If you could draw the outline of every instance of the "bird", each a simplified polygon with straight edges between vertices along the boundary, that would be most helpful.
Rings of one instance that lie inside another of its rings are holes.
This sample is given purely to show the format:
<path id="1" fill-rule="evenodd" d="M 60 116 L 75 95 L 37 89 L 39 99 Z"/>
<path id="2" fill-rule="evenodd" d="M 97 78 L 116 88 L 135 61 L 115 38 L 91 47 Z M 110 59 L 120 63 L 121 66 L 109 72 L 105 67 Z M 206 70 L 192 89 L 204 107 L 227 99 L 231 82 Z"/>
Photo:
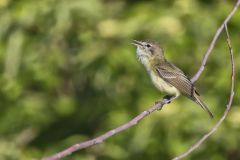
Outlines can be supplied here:
<path id="1" fill-rule="evenodd" d="M 145 67 L 147 71 L 151 78 L 152 82 L 156 88 L 162 92 L 167 93 L 167 95 L 163 98 L 168 98 L 169 102 L 170 102 L 174 99 L 180 97 L 178 96 L 183 95 L 185 96 L 199 105 L 202 109 L 208 113 L 211 118 L 213 118 L 214 117 L 212 113 L 208 108 L 206 104 L 200 99 L 200 95 L 197 91 L 196 88 L 189 78 L 184 74 L 184 72 L 172 63 L 171 63 L 165 58 L 163 49 L 159 44 L 154 41 L 141 41 L 133 40 L 133 44 L 137 47 L 136 52 L 139 60 Z"/>

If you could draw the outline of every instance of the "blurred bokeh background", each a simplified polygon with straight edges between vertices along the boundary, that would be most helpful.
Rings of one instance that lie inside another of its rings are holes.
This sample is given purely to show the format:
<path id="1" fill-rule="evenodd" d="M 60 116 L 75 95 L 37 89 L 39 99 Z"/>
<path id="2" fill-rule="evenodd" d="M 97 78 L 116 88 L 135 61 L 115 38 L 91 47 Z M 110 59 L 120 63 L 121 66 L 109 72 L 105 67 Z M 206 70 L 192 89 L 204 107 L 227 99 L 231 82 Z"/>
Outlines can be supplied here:
<path id="1" fill-rule="evenodd" d="M 233 7 L 236 0 L 175 0 L 169 1 L 163 0 L 51 0 L 0 0 L 0 136 L 0 160 L 20 160 L 37 159 L 57 152 L 71 145 L 97 136 L 128 121 L 141 112 L 149 108 L 157 100 L 164 96 L 153 85 L 143 66 L 138 62 L 132 40 L 152 39 L 158 41 L 164 49 L 166 57 L 182 69 L 191 77 L 197 70 L 204 54 L 217 28 Z M 203 99 L 215 115 L 215 119 L 211 120 L 202 109 L 188 99 L 181 97 L 165 107 L 162 111 L 153 113 L 135 126 L 119 134 L 112 137 L 102 144 L 77 152 L 64 159 L 79 160 L 126 160 L 137 159 L 141 160 L 170 159 L 186 150 L 190 146 L 216 123 L 225 109 L 230 90 L 230 62 L 225 33 L 223 32 L 219 38 L 206 66 L 205 70 L 196 84 Z M 231 112 L 223 124 L 215 134 L 196 151 L 186 159 L 203 160 L 235 160 L 240 159 L 240 108 L 239 100 L 240 20 L 240 11 L 237 12 L 228 25 L 236 62 L 236 85 L 235 97 Z"/>

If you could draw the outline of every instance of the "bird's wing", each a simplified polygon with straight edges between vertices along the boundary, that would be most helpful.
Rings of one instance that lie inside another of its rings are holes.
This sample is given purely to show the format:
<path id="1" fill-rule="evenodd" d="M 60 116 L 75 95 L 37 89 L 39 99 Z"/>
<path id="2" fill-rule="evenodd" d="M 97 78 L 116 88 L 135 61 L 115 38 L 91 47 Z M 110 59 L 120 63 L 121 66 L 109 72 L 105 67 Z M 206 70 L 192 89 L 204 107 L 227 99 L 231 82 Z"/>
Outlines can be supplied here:
<path id="1" fill-rule="evenodd" d="M 195 87 L 194 86 L 187 76 L 178 68 L 172 64 L 168 63 L 169 62 L 164 62 L 164 64 L 158 65 L 155 66 L 155 69 L 159 76 L 164 80 L 175 87 L 183 94 L 189 97 L 190 98 L 192 97 L 193 99 L 193 95 L 195 91 Z"/>
<path id="2" fill-rule="evenodd" d="M 164 64 L 158 65 L 155 66 L 156 71 L 160 77 L 170 84 L 177 88 L 181 93 L 185 95 L 189 98 L 196 102 L 198 104 L 206 111 L 207 111 L 211 118 L 213 115 L 206 105 L 200 100 L 199 95 L 195 88 L 193 84 L 185 74 L 178 68 L 172 64 L 168 63 L 169 62 L 164 62 Z"/>

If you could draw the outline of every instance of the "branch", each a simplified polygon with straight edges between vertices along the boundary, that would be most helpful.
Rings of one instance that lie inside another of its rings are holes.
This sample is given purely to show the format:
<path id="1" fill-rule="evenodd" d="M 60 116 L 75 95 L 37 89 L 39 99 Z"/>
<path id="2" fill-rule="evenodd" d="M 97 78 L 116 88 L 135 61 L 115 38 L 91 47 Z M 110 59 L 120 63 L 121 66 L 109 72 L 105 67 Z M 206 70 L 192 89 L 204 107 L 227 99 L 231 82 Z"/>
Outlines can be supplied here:
<path id="1" fill-rule="evenodd" d="M 92 146 L 102 142 L 108 138 L 118 133 L 131 127 L 135 125 L 141 120 L 145 117 L 149 115 L 151 113 L 157 110 L 161 110 L 164 105 L 170 102 L 169 101 L 168 99 L 163 99 L 149 109 L 143 112 L 136 117 L 134 118 L 130 121 L 118 127 L 107 132 L 106 133 L 95 138 L 78 144 L 76 144 L 68 148 L 61 152 L 57 153 L 53 155 L 42 159 L 43 160 L 57 160 L 71 154 L 76 151 Z"/>
<path id="2" fill-rule="evenodd" d="M 192 79 L 190 80 L 194 83 L 200 76 L 204 69 L 208 58 L 212 50 L 215 45 L 216 41 L 218 38 L 220 34 L 224 28 L 224 24 L 227 24 L 237 10 L 240 4 L 240 0 L 238 0 L 235 5 L 231 12 L 229 14 L 218 29 L 217 30 L 212 40 L 210 45 L 207 50 L 203 58 L 201 65 L 199 69 Z"/>
<path id="3" fill-rule="evenodd" d="M 102 142 L 112 136 L 137 124 L 138 122 L 151 113 L 157 110 L 160 110 L 163 106 L 169 102 L 167 99 L 163 99 L 149 109 L 143 112 L 136 117 L 134 118 L 130 121 L 118 127 L 107 132 L 106 133 L 95 138 L 84 142 L 73 145 L 66 149 L 60 152 L 48 157 L 42 158 L 42 160 L 57 160 L 61 158 L 63 158 L 77 151 L 97 144 Z M 234 86 L 234 64 L 232 51 L 230 43 L 230 40 L 227 32 L 227 37 L 228 45 L 230 50 L 232 65 L 232 82 L 230 99 L 226 109 L 223 116 L 212 130 L 208 133 L 187 151 L 181 155 L 175 158 L 175 160 L 180 159 L 186 156 L 201 145 L 210 135 L 214 133 L 225 118 L 230 109 L 230 107 L 232 103 L 234 92 L 233 90 Z M 238 7 L 240 4 L 240 0 L 238 0 L 234 7 L 221 26 L 217 30 L 211 43 L 205 54 L 200 67 L 198 71 L 195 75 L 190 81 L 195 82 L 199 77 L 203 71 L 205 67 L 208 58 L 214 46 L 217 39 L 225 26 L 226 30 L 227 31 L 227 27 L 224 25 L 229 21 L 236 11 Z"/>
<path id="4" fill-rule="evenodd" d="M 217 130 L 224 120 L 229 112 L 231 107 L 234 95 L 234 71 L 235 73 L 234 66 L 234 62 L 233 53 L 232 49 L 228 32 L 227 25 L 228 24 L 224 24 L 224 25 L 226 32 L 227 38 L 227 42 L 229 50 L 231 61 L 231 68 L 232 72 L 231 77 L 231 91 L 229 101 L 226 107 L 226 109 L 222 117 L 221 118 L 214 127 L 199 140 L 186 151 L 182 154 L 174 158 L 173 160 L 179 160 L 185 157 L 190 154 L 190 153 L 196 149 L 208 138 Z"/>

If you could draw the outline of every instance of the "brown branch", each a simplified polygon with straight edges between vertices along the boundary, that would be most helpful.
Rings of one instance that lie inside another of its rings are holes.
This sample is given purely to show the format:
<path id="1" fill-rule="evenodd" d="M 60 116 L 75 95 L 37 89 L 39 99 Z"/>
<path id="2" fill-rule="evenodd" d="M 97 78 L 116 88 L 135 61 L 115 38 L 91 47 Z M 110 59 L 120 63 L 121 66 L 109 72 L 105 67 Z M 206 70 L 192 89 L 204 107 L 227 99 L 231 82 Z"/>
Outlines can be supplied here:
<path id="1" fill-rule="evenodd" d="M 151 113 L 162 108 L 164 105 L 168 103 L 168 100 L 164 99 L 149 109 L 143 112 L 134 118 L 130 121 L 116 128 L 109 131 L 104 134 L 97 137 L 93 139 L 73 145 L 66 149 L 60 152 L 48 157 L 42 158 L 42 160 L 57 160 L 61 158 L 63 158 L 71 154 L 76 151 L 95 145 L 102 142 L 108 138 L 112 136 L 137 124 L 138 122 Z M 229 46 L 231 56 L 232 64 L 232 83 L 230 100 L 226 110 L 223 116 L 213 129 L 208 133 L 193 146 L 187 151 L 181 155 L 175 158 L 176 159 L 180 159 L 186 156 L 201 145 L 211 134 L 215 132 L 218 127 L 222 122 L 225 118 L 230 109 L 234 93 L 233 91 L 234 85 L 234 64 L 232 51 L 230 43 L 230 40 L 227 32 L 228 46 Z M 213 39 L 203 58 L 202 63 L 198 71 L 195 75 L 190 81 L 194 82 L 198 79 L 205 67 L 208 58 L 214 46 L 216 41 L 223 29 L 225 25 L 231 18 L 236 11 L 238 7 L 240 4 L 240 0 L 238 0 L 233 9 L 223 23 L 218 29 L 215 34 Z"/>
<path id="2" fill-rule="evenodd" d="M 222 117 L 221 118 L 214 127 L 199 140 L 186 151 L 182 154 L 174 158 L 173 160 L 179 160 L 185 157 L 190 154 L 190 153 L 196 149 L 216 131 L 222 123 L 226 117 L 229 112 L 231 108 L 232 103 L 234 95 L 234 71 L 235 73 L 234 66 L 234 62 L 233 53 L 232 49 L 228 32 L 227 26 L 225 23 L 224 25 L 226 32 L 227 38 L 227 42 L 229 49 L 230 56 L 231 60 L 231 67 L 232 71 L 231 78 L 231 91 L 229 101 L 226 107 L 226 109 Z"/>
<path id="3" fill-rule="evenodd" d="M 130 121 L 118 127 L 107 132 L 106 133 L 95 138 L 78 144 L 76 144 L 68 148 L 61 152 L 57 153 L 53 155 L 42 159 L 43 160 L 57 160 L 71 154 L 76 151 L 92 146 L 102 142 L 108 138 L 118 133 L 131 127 L 135 125 L 142 119 L 147 116 L 154 111 L 162 109 L 163 106 L 169 102 L 169 100 L 165 99 L 163 99 L 149 109 L 143 112 L 134 118 Z"/>
<path id="4" fill-rule="evenodd" d="M 235 5 L 231 12 L 229 14 L 223 22 L 222 24 L 217 30 L 211 42 L 211 43 L 206 52 L 204 55 L 201 65 L 199 69 L 192 79 L 190 80 L 193 82 L 195 82 L 200 76 L 204 69 L 208 58 L 212 50 L 215 45 L 216 41 L 218 38 L 220 34 L 224 28 L 224 24 L 227 24 L 228 22 L 232 17 L 237 10 L 240 4 L 240 0 L 238 0 Z"/>

